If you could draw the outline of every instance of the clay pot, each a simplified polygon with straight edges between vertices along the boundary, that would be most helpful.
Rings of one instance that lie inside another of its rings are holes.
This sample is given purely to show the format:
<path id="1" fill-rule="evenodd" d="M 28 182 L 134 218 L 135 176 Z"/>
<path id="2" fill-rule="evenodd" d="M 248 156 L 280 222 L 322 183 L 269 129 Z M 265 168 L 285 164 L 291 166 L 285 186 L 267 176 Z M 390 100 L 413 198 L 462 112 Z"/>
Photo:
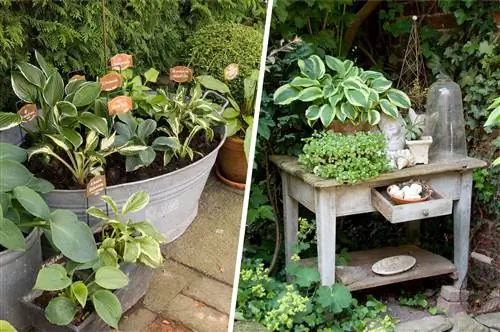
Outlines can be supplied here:
<path id="1" fill-rule="evenodd" d="M 371 128 L 370 124 L 366 123 L 361 123 L 357 125 L 355 125 L 348 121 L 344 123 L 341 122 L 337 120 L 333 120 L 331 124 L 327 129 L 338 133 L 347 134 L 353 134 L 360 131 L 364 131 L 366 132 L 371 130 Z"/>
<path id="2" fill-rule="evenodd" d="M 217 168 L 217 174 L 223 182 L 229 185 L 240 189 L 245 187 L 244 186 L 246 179 L 248 165 L 244 151 L 244 140 L 233 136 L 227 138 L 220 151 L 219 152 Z M 233 186 L 231 182 L 237 183 Z"/>

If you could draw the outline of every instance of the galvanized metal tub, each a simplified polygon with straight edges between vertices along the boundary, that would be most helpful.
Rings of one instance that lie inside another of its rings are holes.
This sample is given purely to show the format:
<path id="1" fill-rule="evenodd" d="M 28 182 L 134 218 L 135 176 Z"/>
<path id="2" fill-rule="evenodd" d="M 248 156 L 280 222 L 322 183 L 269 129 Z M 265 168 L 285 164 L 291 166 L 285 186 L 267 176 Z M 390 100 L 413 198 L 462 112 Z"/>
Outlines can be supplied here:
<path id="1" fill-rule="evenodd" d="M 38 229 L 34 229 L 25 239 L 26 245 L 26 252 L 19 251 L 5 250 L 0 253 L 0 319 L 9 321 L 17 330 L 21 331 L 26 330 L 30 327 L 30 323 L 26 319 L 26 315 L 18 300 L 24 295 L 31 290 L 35 282 L 37 273 L 41 265 L 42 259 L 40 240 L 41 233 Z"/>
<path id="2" fill-rule="evenodd" d="M 111 186 L 106 189 L 106 194 L 112 197 L 120 207 L 126 202 L 127 198 L 135 192 L 143 190 L 150 194 L 150 202 L 146 209 L 130 216 L 136 220 L 149 220 L 170 242 L 181 236 L 197 215 L 199 200 L 211 170 L 216 160 L 218 152 L 225 140 L 226 136 L 225 126 L 220 126 L 215 129 L 222 135 L 221 141 L 215 149 L 203 158 L 179 170 L 156 177 L 145 180 Z M 85 197 L 84 190 L 55 190 L 45 195 L 45 199 L 50 209 L 67 209 L 76 213 L 80 220 L 88 222 L 92 226 L 97 224 L 98 220 L 86 215 L 86 209 L 91 206 L 96 206 L 102 209 L 107 209 L 106 205 L 97 197 Z"/>

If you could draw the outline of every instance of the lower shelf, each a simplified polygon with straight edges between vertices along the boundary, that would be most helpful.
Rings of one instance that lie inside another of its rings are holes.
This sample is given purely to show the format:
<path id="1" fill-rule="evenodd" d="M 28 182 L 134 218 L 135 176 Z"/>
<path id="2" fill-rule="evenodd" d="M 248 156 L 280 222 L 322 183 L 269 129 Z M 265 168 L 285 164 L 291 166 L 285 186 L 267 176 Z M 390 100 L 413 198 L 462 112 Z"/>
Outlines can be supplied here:
<path id="1" fill-rule="evenodd" d="M 371 288 L 396 283 L 417 279 L 449 274 L 455 274 L 457 270 L 451 261 L 443 257 L 420 248 L 414 245 L 406 245 L 397 247 L 389 247 L 353 252 L 349 253 L 349 261 L 347 266 L 336 266 L 336 280 L 345 285 L 352 291 Z M 383 276 L 375 274 L 371 269 L 372 265 L 379 260 L 394 255 L 410 255 L 416 258 L 416 265 L 409 270 L 405 272 L 389 276 Z M 316 262 L 316 258 L 302 260 L 306 266 L 315 266 Z"/>

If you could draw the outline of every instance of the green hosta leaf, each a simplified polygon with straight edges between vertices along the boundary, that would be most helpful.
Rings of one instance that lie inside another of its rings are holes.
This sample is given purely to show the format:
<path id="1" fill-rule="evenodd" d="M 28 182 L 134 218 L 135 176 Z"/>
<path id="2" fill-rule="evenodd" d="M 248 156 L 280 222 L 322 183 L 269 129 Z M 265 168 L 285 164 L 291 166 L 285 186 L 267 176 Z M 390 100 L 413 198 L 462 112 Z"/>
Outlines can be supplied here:
<path id="1" fill-rule="evenodd" d="M 365 108 L 367 108 L 369 103 L 368 102 L 369 94 L 364 91 L 364 90 L 360 89 L 356 90 L 352 89 L 346 89 L 345 91 L 344 89 L 345 95 L 350 104 L 354 105 L 355 106 L 359 106 Z"/>
<path id="2" fill-rule="evenodd" d="M 88 295 L 88 290 L 86 285 L 81 281 L 76 281 L 78 282 L 73 283 L 70 288 L 71 292 L 80 304 L 83 309 L 85 307 Z"/>
<path id="3" fill-rule="evenodd" d="M 298 65 L 302 74 L 313 80 L 319 80 L 324 76 L 325 72 L 325 67 L 324 63 L 319 56 L 313 55 L 305 60 L 299 60 Z"/>
<path id="4" fill-rule="evenodd" d="M 148 260 L 142 262 L 153 268 L 156 268 L 162 265 L 163 259 L 161 252 L 160 247 L 157 241 L 152 238 L 148 236 L 138 239 L 141 246 L 141 252 L 144 256 L 148 257 Z"/>
<path id="5" fill-rule="evenodd" d="M 323 308 L 328 309 L 333 313 L 339 313 L 350 306 L 352 302 L 352 296 L 348 288 L 341 284 L 337 283 L 331 286 L 321 286 L 317 291 L 316 295 L 319 303 Z"/>
<path id="6" fill-rule="evenodd" d="M 65 151 L 69 151 L 71 150 L 70 146 L 66 143 L 62 135 L 46 135 L 46 137 L 50 138 L 56 145 Z"/>
<path id="7" fill-rule="evenodd" d="M 44 194 L 48 193 L 54 190 L 54 186 L 48 181 L 44 179 L 38 178 L 33 177 L 30 181 L 26 186 L 34 190 L 39 193 Z"/>
<path id="8" fill-rule="evenodd" d="M 180 148 L 181 145 L 177 138 L 161 136 L 154 140 L 151 146 L 156 150 L 161 151 L 166 151 L 170 149 L 176 150 Z"/>
<path id="9" fill-rule="evenodd" d="M 116 132 L 114 132 L 111 136 L 102 138 L 101 141 L 101 145 L 100 149 L 103 151 L 105 151 L 111 148 L 115 142 L 116 138 Z"/>
<path id="10" fill-rule="evenodd" d="M 5 216 L 5 212 L 8 210 L 11 205 L 12 196 L 10 193 L 0 192 L 0 218 L 3 216 Z"/>
<path id="11" fill-rule="evenodd" d="M 102 195 L 100 199 L 107 203 L 112 210 L 115 215 L 118 215 L 119 213 L 118 207 L 117 205 L 111 197 L 106 195 Z"/>
<path id="12" fill-rule="evenodd" d="M 74 117 L 78 117 L 78 112 L 76 106 L 70 102 L 66 101 L 58 101 L 55 106 L 60 114 L 60 118 Z"/>
<path id="13" fill-rule="evenodd" d="M 211 76 L 207 75 L 201 75 L 196 77 L 196 80 L 203 86 L 208 89 L 217 91 L 218 92 L 225 94 L 230 92 L 229 88 L 226 84 L 219 80 Z"/>
<path id="14" fill-rule="evenodd" d="M 329 98 L 329 102 L 332 107 L 334 107 L 343 99 L 344 95 L 343 93 L 339 93 L 334 95 Z"/>
<path id="15" fill-rule="evenodd" d="M 342 76 L 345 74 L 346 70 L 342 61 L 337 58 L 327 55 L 325 57 L 325 61 L 328 67 L 338 73 Z"/>
<path id="16" fill-rule="evenodd" d="M 118 328 L 118 324 L 122 314 L 122 310 L 121 305 L 117 297 L 111 292 L 107 290 L 98 290 L 92 294 L 92 301 L 97 314 L 102 320 L 112 327 L 116 329 Z"/>
<path id="17" fill-rule="evenodd" d="M 304 87 L 319 86 L 320 84 L 318 80 L 311 79 L 309 78 L 303 77 L 297 76 L 299 77 L 295 77 L 289 84 L 293 87 Z"/>
<path id="18" fill-rule="evenodd" d="M 22 233 L 15 223 L 8 219 L 0 215 L 0 245 L 10 250 L 14 250 L 23 251 L 25 250 L 25 242 L 24 237 Z M 2 209 L 0 207 L 0 213 L 2 213 Z"/>
<path id="19" fill-rule="evenodd" d="M 22 119 L 20 115 L 17 113 L 4 112 L 0 112 L 0 131 L 6 130 L 17 126 L 22 123 Z"/>
<path id="20" fill-rule="evenodd" d="M 77 307 L 75 303 L 70 299 L 64 296 L 61 296 L 54 298 L 50 301 L 45 310 L 45 316 L 50 323 L 61 326 L 65 326 L 71 323 L 77 311 Z"/>
<path id="21" fill-rule="evenodd" d="M 379 104 L 383 112 L 389 116 L 393 118 L 396 118 L 398 115 L 398 111 L 397 107 L 388 100 L 386 99 L 381 99 L 379 102 Z"/>
<path id="22" fill-rule="evenodd" d="M 79 122 L 88 128 L 99 133 L 100 134 L 104 136 L 108 136 L 108 127 L 106 119 L 100 117 L 92 113 L 88 112 L 83 112 L 79 117 Z"/>
<path id="23" fill-rule="evenodd" d="M 139 152 L 138 155 L 141 161 L 142 165 L 147 166 L 151 164 L 155 159 L 156 155 L 156 153 L 153 149 L 153 148 L 148 146 L 146 149 Z"/>
<path id="24" fill-rule="evenodd" d="M 75 150 L 79 148 L 83 142 L 83 139 L 81 135 L 76 131 L 72 129 L 68 128 L 61 128 L 60 132 L 64 138 L 70 142 L 73 146 Z"/>
<path id="25" fill-rule="evenodd" d="M 12 88 L 17 97 L 23 101 L 29 103 L 35 103 L 37 99 L 38 92 L 38 88 L 34 85 L 27 81 L 25 77 L 21 73 L 13 72 L 11 75 L 11 82 Z"/>
<path id="26" fill-rule="evenodd" d="M 305 115 L 308 120 L 313 121 L 319 119 L 320 115 L 320 110 L 319 106 L 315 105 L 312 105 L 308 107 L 309 108 L 305 111 Z"/>
<path id="27" fill-rule="evenodd" d="M 369 98 L 370 106 L 372 106 L 372 107 L 378 104 L 379 102 L 379 94 L 374 90 L 370 88 L 369 91 Z"/>
<path id="28" fill-rule="evenodd" d="M 0 192 L 7 192 L 12 190 L 18 186 L 25 186 L 32 180 L 33 176 L 28 169 L 18 162 L 10 160 L 0 160 Z"/>
<path id="29" fill-rule="evenodd" d="M 306 102 L 314 101 L 314 100 L 322 98 L 323 94 L 322 90 L 318 87 L 309 87 L 301 91 L 298 97 L 299 100 Z"/>
<path id="30" fill-rule="evenodd" d="M 376 110 L 370 109 L 367 113 L 367 118 L 370 125 L 377 125 L 380 121 L 380 113 Z"/>
<path id="31" fill-rule="evenodd" d="M 122 215 L 126 215 L 130 213 L 137 212 L 145 208 L 149 202 L 149 196 L 147 192 L 143 191 L 139 191 L 130 196 L 124 205 L 122 209 Z"/>
<path id="32" fill-rule="evenodd" d="M 69 99 L 73 100 L 73 98 L 76 92 L 83 84 L 87 83 L 86 81 L 82 80 L 74 80 L 69 82 L 68 82 L 65 88 L 65 92 L 67 96 L 71 95 L 71 98 Z"/>
<path id="33" fill-rule="evenodd" d="M 152 224 L 146 221 L 142 221 L 140 222 L 134 223 L 130 226 L 133 226 L 136 230 L 140 231 L 143 235 L 146 235 L 151 237 L 157 241 L 160 242 L 164 242 L 166 241 L 162 234 L 161 234 L 154 228 Z"/>
<path id="34" fill-rule="evenodd" d="M 356 76 L 354 77 L 350 77 L 348 78 L 340 84 L 346 89 L 350 89 L 354 90 L 363 89 L 367 89 L 366 85 L 357 77 Z"/>
<path id="35" fill-rule="evenodd" d="M 139 257 L 140 253 L 141 253 L 140 249 L 140 245 L 136 242 L 126 242 L 124 246 L 124 250 L 123 259 L 126 262 L 131 263 L 135 263 Z"/>
<path id="36" fill-rule="evenodd" d="M 155 121 L 151 119 L 147 119 L 145 120 L 139 124 L 137 131 L 137 135 L 138 135 L 140 139 L 144 140 L 156 130 L 156 125 L 157 127 L 156 121 Z"/>
<path id="37" fill-rule="evenodd" d="M 4 320 L 0 320 L 0 332 L 17 332 L 17 331 L 8 321 Z"/>
<path id="38" fill-rule="evenodd" d="M 56 210 L 51 213 L 49 218 L 50 222 L 50 228 L 54 245 L 67 257 L 76 262 L 81 263 L 90 261 L 96 258 L 97 254 L 97 247 L 91 230 L 85 223 L 78 221 L 77 217 L 73 212 L 66 210 Z"/>
<path id="39" fill-rule="evenodd" d="M 149 68 L 144 74 L 144 76 L 146 80 L 146 82 L 156 82 L 159 74 L 159 71 L 154 68 Z"/>
<path id="40" fill-rule="evenodd" d="M 396 106 L 398 107 L 407 109 L 407 108 L 411 107 L 411 102 L 408 96 L 403 92 L 399 90 L 391 88 L 387 92 L 387 96 L 390 101 Z"/>
<path id="41" fill-rule="evenodd" d="M 107 249 L 100 248 L 98 251 L 98 255 L 100 260 L 103 264 L 107 266 L 118 267 L 118 256 L 116 250 L 113 248 L 105 248 Z"/>
<path id="42" fill-rule="evenodd" d="M 13 189 L 13 195 L 26 211 L 35 216 L 45 219 L 49 217 L 50 212 L 49 208 L 42 197 L 36 192 L 32 189 L 25 186 L 20 186 Z"/>
<path id="43" fill-rule="evenodd" d="M 332 84 L 327 84 L 329 85 L 325 85 L 323 89 L 323 98 L 327 99 L 333 96 L 338 92 L 338 88 L 336 87 Z"/>
<path id="44" fill-rule="evenodd" d="M 392 82 L 383 77 L 379 77 L 375 79 L 374 79 L 371 84 L 370 87 L 371 88 L 380 94 L 385 92 L 386 91 L 392 86 Z"/>
<path id="45" fill-rule="evenodd" d="M 487 119 L 487 120 L 484 125 L 484 127 L 491 127 L 500 125 L 500 106 L 497 106 L 490 114 Z M 500 100 L 500 98 L 497 99 Z M 1 151 L 1 146 L 0 149 Z"/>
<path id="46" fill-rule="evenodd" d="M 45 81 L 45 76 L 43 72 L 37 67 L 31 64 L 24 62 L 21 63 L 17 65 L 17 66 L 20 71 L 25 78 L 32 84 L 40 88 L 43 88 Z"/>
<path id="47" fill-rule="evenodd" d="M 48 77 L 52 75 L 56 70 L 52 65 L 48 64 L 42 55 L 36 50 L 35 51 L 35 57 L 41 69 L 44 73 L 46 77 Z"/>
<path id="48" fill-rule="evenodd" d="M 110 218 L 105 211 L 93 206 L 93 207 L 88 208 L 87 211 L 88 214 L 97 218 L 105 220 L 109 220 Z"/>
<path id="49" fill-rule="evenodd" d="M 352 120 L 354 120 L 356 117 L 356 111 L 352 105 L 348 103 L 343 103 L 341 106 L 341 112 L 348 118 Z M 343 121 L 342 119 L 341 121 Z M 344 119 L 345 121 L 345 118 Z"/>
<path id="50" fill-rule="evenodd" d="M 21 163 L 25 161 L 26 161 L 27 155 L 27 154 L 26 150 L 15 145 L 8 143 L 4 143 L 0 142 L 0 160 L 8 160 L 15 161 Z"/>
<path id="51" fill-rule="evenodd" d="M 49 76 L 44 86 L 43 91 L 43 98 L 46 103 L 52 108 L 57 102 L 62 100 L 64 93 L 64 83 L 62 78 L 58 72 L 54 72 L 51 76 Z"/>
<path id="52" fill-rule="evenodd" d="M 223 111 L 222 115 L 224 119 L 228 120 L 233 119 L 239 116 L 241 112 L 232 107 L 228 107 Z"/>
<path id="53" fill-rule="evenodd" d="M 322 123 L 324 127 L 328 127 L 331 124 L 335 117 L 335 108 L 333 107 L 329 104 L 325 104 L 320 107 L 320 118 Z"/>
<path id="54" fill-rule="evenodd" d="M 79 87 L 75 92 L 72 100 L 73 104 L 77 107 L 81 107 L 89 105 L 94 102 L 99 96 L 101 92 L 101 86 L 99 82 L 86 82 Z"/>
<path id="55" fill-rule="evenodd" d="M 277 89 L 274 93 L 273 95 L 274 103 L 280 105 L 286 105 L 298 99 L 298 98 L 300 91 L 294 87 L 288 84 L 285 84 Z"/>
<path id="56" fill-rule="evenodd" d="M 354 66 L 354 62 L 350 60 L 344 60 L 343 63 L 346 73 L 346 74 L 349 73 Z"/>
<path id="57" fill-rule="evenodd" d="M 125 287 L 128 284 L 129 280 L 126 274 L 119 269 L 111 266 L 103 266 L 96 271 L 95 278 L 95 282 L 100 286 L 107 289 L 117 289 Z"/>
<path id="58" fill-rule="evenodd" d="M 364 71 L 360 74 L 360 78 L 365 81 L 369 80 L 373 80 L 379 78 L 383 78 L 383 74 L 379 72 L 373 71 L 367 70 L 369 71 Z"/>
<path id="59" fill-rule="evenodd" d="M 66 271 L 63 265 L 57 264 L 53 264 L 41 268 L 38 273 L 36 281 L 34 287 L 36 289 L 47 291 L 56 291 L 64 289 L 71 285 L 72 281 L 68 276 Z"/>

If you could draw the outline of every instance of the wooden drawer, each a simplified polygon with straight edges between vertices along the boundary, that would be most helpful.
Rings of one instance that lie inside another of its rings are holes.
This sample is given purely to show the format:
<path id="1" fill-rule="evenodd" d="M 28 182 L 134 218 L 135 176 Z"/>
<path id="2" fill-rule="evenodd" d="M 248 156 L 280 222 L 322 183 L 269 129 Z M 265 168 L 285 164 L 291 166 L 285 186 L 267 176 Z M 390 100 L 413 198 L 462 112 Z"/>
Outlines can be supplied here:
<path id="1" fill-rule="evenodd" d="M 386 191 L 386 187 L 380 187 L 376 188 L 371 188 L 371 202 L 374 208 L 380 212 L 384 217 L 392 223 L 397 223 L 428 218 L 450 214 L 452 213 L 453 201 L 451 198 L 445 198 L 433 189 L 433 193 L 427 201 L 407 204 L 397 205 L 390 198 Z"/>

